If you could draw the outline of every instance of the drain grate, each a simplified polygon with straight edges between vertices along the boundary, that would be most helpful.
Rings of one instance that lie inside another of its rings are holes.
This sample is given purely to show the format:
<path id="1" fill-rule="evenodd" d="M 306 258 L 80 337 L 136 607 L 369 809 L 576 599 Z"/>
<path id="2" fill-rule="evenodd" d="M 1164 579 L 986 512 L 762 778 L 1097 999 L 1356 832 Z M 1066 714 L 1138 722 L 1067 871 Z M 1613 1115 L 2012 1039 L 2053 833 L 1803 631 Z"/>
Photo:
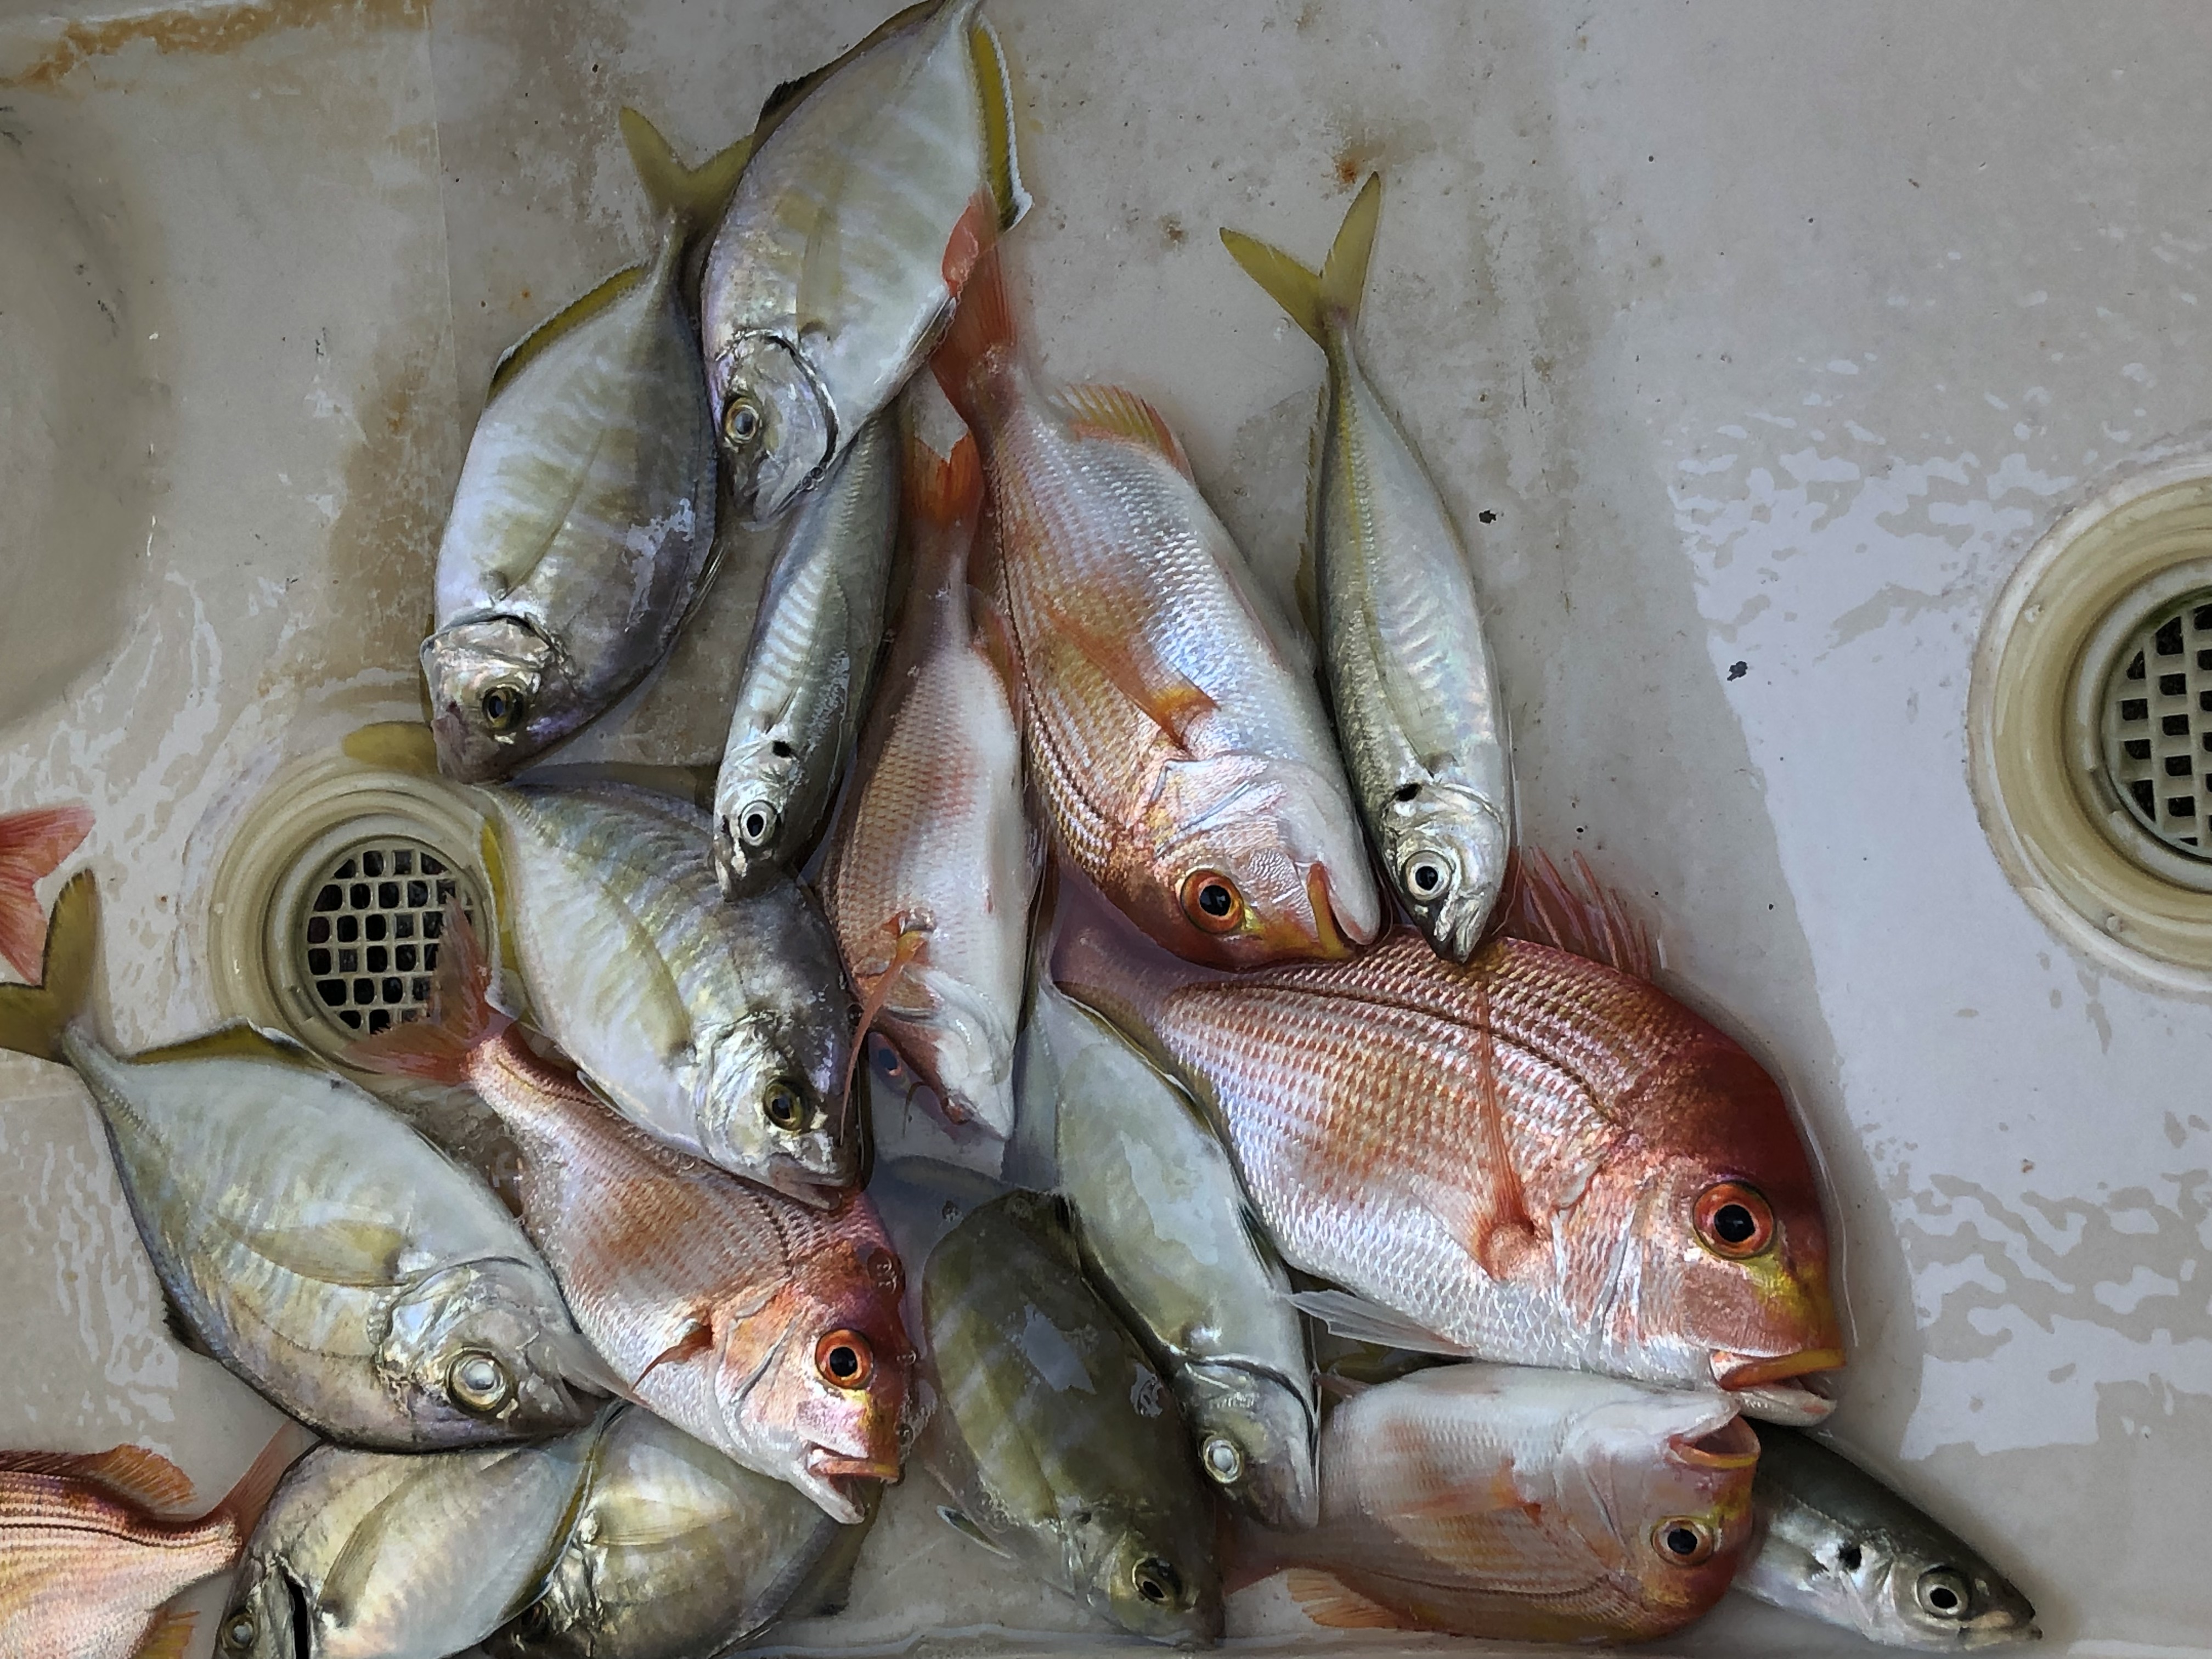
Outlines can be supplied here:
<path id="1" fill-rule="evenodd" d="M 2138 823 L 2166 846 L 2194 859 L 2212 859 L 2212 592 L 2199 591 L 2157 611 L 2121 645 L 2104 690 L 2101 737 L 2105 764 L 2125 805 Z"/>
<path id="2" fill-rule="evenodd" d="M 428 1000 L 447 902 L 456 897 L 472 922 L 479 912 L 474 884 L 432 848 L 412 839 L 388 836 L 349 847 L 331 859 L 315 880 L 298 921 L 298 960 L 323 1017 L 360 1034 L 373 1035 L 417 1016 Z"/>

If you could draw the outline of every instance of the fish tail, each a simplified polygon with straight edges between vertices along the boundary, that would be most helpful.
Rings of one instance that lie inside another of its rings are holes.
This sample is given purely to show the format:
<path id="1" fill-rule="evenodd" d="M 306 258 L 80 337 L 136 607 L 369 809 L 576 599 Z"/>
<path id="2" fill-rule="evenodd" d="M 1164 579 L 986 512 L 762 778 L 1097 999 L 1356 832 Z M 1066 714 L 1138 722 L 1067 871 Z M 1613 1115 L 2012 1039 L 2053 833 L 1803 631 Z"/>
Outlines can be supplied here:
<path id="1" fill-rule="evenodd" d="M 471 923 L 455 898 L 447 902 L 428 1007 L 422 1019 L 395 1024 L 386 1031 L 349 1044 L 345 1053 L 349 1062 L 372 1071 L 446 1083 L 461 1083 L 467 1079 L 474 1053 L 501 1035 L 514 1021 L 489 1001 L 490 966 Z"/>
<path id="2" fill-rule="evenodd" d="M 1382 191 L 1379 174 L 1371 174 L 1348 210 L 1328 257 L 1319 272 L 1309 269 L 1277 247 L 1225 228 L 1220 234 L 1223 244 L 1240 264 L 1317 343 L 1324 343 L 1331 320 L 1347 328 L 1358 316 L 1379 212 Z"/>
<path id="3" fill-rule="evenodd" d="M 938 532 L 949 532 L 963 522 L 972 522 L 980 510 L 983 483 L 977 448 L 971 435 L 963 434 L 948 458 L 940 456 L 920 434 L 909 429 L 906 435 L 906 456 L 902 477 L 904 505 L 909 519 Z"/>
<path id="4" fill-rule="evenodd" d="M 46 931 L 46 918 L 34 894 L 35 884 L 52 873 L 82 842 L 94 823 L 90 809 L 75 804 L 33 809 L 0 817 L 0 955 L 26 980 L 39 972 Z"/>
<path id="5" fill-rule="evenodd" d="M 689 238 L 718 218 L 750 155 L 754 139 L 748 135 L 694 169 L 684 165 L 672 146 L 647 117 L 626 106 L 619 112 L 618 125 L 641 185 L 657 214 L 673 222 L 680 240 Z"/>
<path id="6" fill-rule="evenodd" d="M 312 1436 L 289 1422 L 279 1429 L 252 1463 L 210 1514 L 210 1519 L 226 1522 L 233 1528 L 242 1548 L 287 1471 L 314 1442 Z"/>
<path id="7" fill-rule="evenodd" d="M 999 246 L 994 242 L 978 251 L 967 274 L 950 327 L 932 358 L 932 368 L 948 399 L 972 428 L 975 427 L 980 384 L 996 358 L 1012 344 L 1014 335 Z"/>
<path id="8" fill-rule="evenodd" d="M 88 1009 L 98 931 L 98 906 L 93 876 L 88 870 L 71 878 L 58 896 L 50 923 L 46 924 L 37 983 L 0 986 L 0 1048 L 43 1059 L 64 1060 L 64 1035 Z"/>

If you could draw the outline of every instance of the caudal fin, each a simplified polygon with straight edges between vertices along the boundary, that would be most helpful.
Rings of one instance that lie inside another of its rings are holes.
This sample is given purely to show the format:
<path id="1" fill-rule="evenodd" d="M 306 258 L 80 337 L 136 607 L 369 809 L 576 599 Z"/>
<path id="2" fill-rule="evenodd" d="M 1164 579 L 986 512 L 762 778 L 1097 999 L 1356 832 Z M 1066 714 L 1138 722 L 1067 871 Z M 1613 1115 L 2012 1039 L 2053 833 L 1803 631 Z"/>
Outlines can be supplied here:
<path id="1" fill-rule="evenodd" d="M 964 522 L 972 523 L 980 512 L 984 483 L 976 447 L 971 435 L 962 434 L 949 457 L 941 456 L 918 434 L 909 429 L 905 435 L 905 464 L 902 474 L 902 500 L 909 520 L 935 532 L 951 530 Z"/>
<path id="2" fill-rule="evenodd" d="M 368 1070 L 445 1083 L 465 1081 L 473 1052 L 498 1037 L 514 1021 L 489 1001 L 490 968 L 475 930 L 456 897 L 447 902 L 428 1006 L 422 1018 L 398 1024 L 349 1045 L 345 1053 L 349 1061 Z"/>
<path id="3" fill-rule="evenodd" d="M 633 107 L 624 106 L 618 114 L 618 126 L 641 185 L 658 216 L 675 221 L 680 236 L 690 237 L 718 218 L 750 156 L 754 140 L 751 136 L 742 138 L 696 168 L 687 167 L 652 121 Z"/>
<path id="4" fill-rule="evenodd" d="M 1239 264 L 1314 340 L 1322 343 L 1332 316 L 1346 328 L 1358 317 L 1382 194 L 1379 174 L 1371 174 L 1351 205 L 1321 271 L 1314 272 L 1278 248 L 1225 228 L 1220 234 L 1224 245 Z"/>
<path id="5" fill-rule="evenodd" d="M 94 823 L 91 810 L 78 804 L 34 809 L 0 817 L 0 955 L 26 980 L 38 974 L 46 933 L 46 918 L 35 896 L 35 884 L 53 872 L 82 841 Z"/>
<path id="6" fill-rule="evenodd" d="M 1013 348 L 1014 335 L 1000 248 L 995 240 L 975 253 L 963 283 L 951 324 L 931 360 L 931 367 L 948 399 L 971 428 L 978 424 L 975 411 L 981 383 L 994 364 Z"/>
<path id="7" fill-rule="evenodd" d="M 88 870 L 71 878 L 57 898 L 50 924 L 46 925 L 37 984 L 0 986 L 0 1048 L 46 1060 L 63 1060 L 62 1036 L 67 1027 L 84 1012 L 88 1004 L 98 930 L 97 900 L 92 874 Z"/>

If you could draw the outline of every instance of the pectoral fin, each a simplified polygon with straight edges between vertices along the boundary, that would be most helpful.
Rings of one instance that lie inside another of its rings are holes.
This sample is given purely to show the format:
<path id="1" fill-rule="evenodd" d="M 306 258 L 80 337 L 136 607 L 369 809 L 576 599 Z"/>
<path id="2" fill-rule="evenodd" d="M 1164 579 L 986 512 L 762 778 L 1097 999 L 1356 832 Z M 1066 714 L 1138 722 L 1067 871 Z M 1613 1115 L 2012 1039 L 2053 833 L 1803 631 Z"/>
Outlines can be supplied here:
<path id="1" fill-rule="evenodd" d="M 965 1512 L 949 1506 L 939 1506 L 936 1512 L 940 1518 L 957 1533 L 994 1555 L 1010 1561 L 1014 1559 L 1007 1551 L 993 1540 Z"/>
<path id="2" fill-rule="evenodd" d="M 190 1609 L 167 1608 L 158 1613 L 146 1638 L 137 1650 L 133 1659 L 184 1659 L 190 1647 L 196 1626 L 197 1613 Z"/>
<path id="3" fill-rule="evenodd" d="M 1468 1349 L 1441 1337 L 1401 1314 L 1340 1290 L 1296 1292 L 1291 1299 L 1299 1310 L 1323 1322 L 1334 1334 L 1352 1340 L 1419 1352 L 1465 1356 Z"/>
<path id="4" fill-rule="evenodd" d="M 1316 1624 L 1333 1629 L 1400 1629 L 1417 1627 L 1409 1620 L 1349 1589 L 1330 1573 L 1310 1569 L 1293 1568 L 1283 1574 L 1285 1590 L 1305 1614 Z"/>

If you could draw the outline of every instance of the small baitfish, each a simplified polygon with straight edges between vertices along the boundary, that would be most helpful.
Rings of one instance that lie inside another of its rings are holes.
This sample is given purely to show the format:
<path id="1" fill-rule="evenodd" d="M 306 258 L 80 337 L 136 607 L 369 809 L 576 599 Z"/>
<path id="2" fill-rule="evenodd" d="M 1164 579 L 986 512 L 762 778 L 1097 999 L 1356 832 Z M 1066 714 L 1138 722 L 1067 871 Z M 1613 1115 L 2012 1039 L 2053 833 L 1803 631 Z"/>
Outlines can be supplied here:
<path id="1" fill-rule="evenodd" d="M 1239 264 L 1325 351 L 1328 374 L 1312 453 L 1308 558 L 1301 585 L 1321 650 L 1337 732 L 1364 819 L 1393 888 L 1437 951 L 1462 963 L 1474 951 L 1500 893 L 1513 836 L 1513 789 L 1506 715 L 1464 550 L 1447 509 L 1417 453 L 1367 378 L 1352 341 L 1381 204 L 1381 178 L 1373 174 L 1352 203 L 1322 271 L 1310 271 L 1277 249 L 1228 229 L 1221 238 Z"/>
<path id="2" fill-rule="evenodd" d="M 1173 1646 L 1209 1646 L 1222 1632 L 1221 1593 L 1213 1558 L 1212 1510 L 1191 1468 L 1188 1437 L 1170 1392 L 1139 1346 L 1081 1279 L 1073 1243 L 1045 1198 L 1016 1193 L 978 1206 L 935 1246 L 925 1267 L 923 1300 L 940 1402 L 923 1439 L 923 1461 L 957 1506 L 940 1511 L 960 1532 L 1069 1595 L 1124 1631 Z"/>
<path id="3" fill-rule="evenodd" d="M 713 830 L 715 868 L 725 896 L 736 900 L 799 868 L 819 833 L 866 712 L 883 637 L 886 591 L 897 526 L 899 468 L 896 418 L 886 413 L 866 425 L 823 485 L 793 514 L 769 574 L 753 628 L 714 792 Z"/>
<path id="4" fill-rule="evenodd" d="M 1762 1449 L 1753 1494 L 1759 1534 L 1735 1581 L 1735 1589 L 1761 1601 L 1857 1633 L 1879 1644 L 1931 1652 L 1961 1652 L 2032 1641 L 2041 1636 L 2031 1603 L 2008 1579 L 1954 1534 L 1856 1466 L 1810 1437 L 1790 1430 L 1762 1425 L 1757 1430 Z"/>
<path id="5" fill-rule="evenodd" d="M 167 1605 L 191 1586 L 232 1568 L 268 1498 L 300 1449 L 293 1431 L 281 1433 L 219 1504 L 198 1518 L 187 1518 L 193 1495 L 190 1480 L 169 1461 L 141 1447 L 122 1446 L 98 1454 L 0 1452 L 0 1650 L 12 1659 L 182 1659 L 194 1632 L 194 1614 Z"/>
<path id="6" fill-rule="evenodd" d="M 947 461 L 915 438 L 907 447 L 907 523 L 915 573 L 890 671 L 880 695 L 856 787 L 840 825 L 825 874 L 823 895 L 854 985 L 876 1015 L 873 1024 L 938 1095 L 946 1117 L 1004 1141 L 1014 1130 L 1013 1058 L 1026 973 L 1028 926 L 1038 862 L 1023 811 L 1020 735 L 1003 650 L 994 655 L 987 618 L 975 615 L 969 583 L 969 550 L 981 504 L 981 479 L 972 441 L 963 437 Z"/>
<path id="7" fill-rule="evenodd" d="M 403 1450 L 511 1441 L 556 1433 L 587 1421 L 613 1383 L 570 1318 L 552 1277 L 514 1218 L 477 1176 L 450 1161 L 383 1103 L 296 1048 L 242 1024 L 131 1058 L 110 1051 L 86 1018 L 97 921 L 92 877 L 74 877 L 56 902 L 42 987 L 0 987 L 0 1047 L 65 1061 L 79 1073 L 100 1114 L 131 1212 L 185 1336 L 291 1415 L 344 1443 Z"/>
<path id="8" fill-rule="evenodd" d="M 1290 1568 L 1285 1588 L 1316 1622 L 1335 1628 L 1422 1628 L 1470 1637 L 1565 1643 L 1630 1642 L 1665 1635 L 1702 1614 L 1724 1594 L 1753 1531 L 1751 1492 L 1759 1444 L 1729 1400 L 1717 1393 L 1671 1390 L 1576 1372 L 1462 1363 L 1419 1372 L 1358 1393 L 1331 1412 L 1322 1431 L 1321 1520 L 1312 1531 L 1286 1534 L 1240 1527 L 1235 1574 L 1246 1581 Z"/>
<path id="9" fill-rule="evenodd" d="M 1812 1164 L 1779 1088 L 1744 1048 L 1650 982 L 1579 956 L 1516 939 L 1496 939 L 1464 966 L 1443 961 L 1409 927 L 1351 961 L 1288 964 L 1228 979 L 1147 951 L 1109 912 L 1062 931 L 1052 969 L 1061 988 L 1144 1043 L 1193 1093 L 1220 1131 L 1256 1211 L 1290 1266 L 1344 1287 L 1297 1298 L 1341 1333 L 1390 1346 L 1735 1391 L 1746 1411 L 1807 1423 L 1831 1409 L 1802 1379 L 1843 1364 L 1842 1340 L 1828 1282 L 1828 1245 Z"/>
<path id="10" fill-rule="evenodd" d="M 753 1639 L 788 1610 L 808 1611 L 811 1593 L 836 1554 L 849 1554 L 866 1526 L 842 1527 L 789 1486 L 748 1470 L 645 1410 L 624 1409 L 610 1422 L 595 1450 L 577 1521 L 539 1598 L 486 1646 L 497 1659 L 714 1659 Z"/>
<path id="11" fill-rule="evenodd" d="M 1022 674 L 1024 738 L 1030 781 L 1063 855 L 1158 943 L 1188 959 L 1237 969 L 1294 958 L 1340 957 L 1375 937 L 1382 916 L 1355 808 L 1316 690 L 1268 626 L 1240 551 L 1198 489 L 1180 445 L 1158 413 L 1126 391 L 1096 386 L 1042 392 L 1022 360 L 995 247 L 983 254 L 933 369 L 980 446 L 996 547 L 993 602 L 1005 618 Z"/>
<path id="12" fill-rule="evenodd" d="M 532 1599 L 571 1535 L 600 1422 L 541 1444 L 403 1456 L 325 1446 L 311 1452 L 291 1470 L 254 1530 L 217 1631 L 216 1659 L 445 1659 L 492 1634 Z"/>
<path id="13" fill-rule="evenodd" d="M 830 1205 L 859 1175 L 861 1126 L 842 1105 L 857 1013 L 830 926 L 811 894 L 790 874 L 776 871 L 743 901 L 725 902 L 711 866 L 708 816 L 687 804 L 639 788 L 601 786 L 485 792 L 502 902 L 537 1021 L 618 1111 L 659 1139 L 808 1204 Z"/>
<path id="14" fill-rule="evenodd" d="M 94 822 L 89 808 L 71 805 L 33 809 L 0 817 L 0 957 L 27 981 L 38 975 L 47 929 L 46 915 L 36 898 L 35 885 L 58 868 L 88 834 Z"/>
<path id="15" fill-rule="evenodd" d="M 835 64 L 776 90 L 763 112 L 753 153 L 715 232 L 701 288 L 702 338 L 714 428 L 726 455 L 733 498 L 753 523 L 765 525 L 828 477 L 830 466 L 927 358 L 979 252 L 1022 218 L 1030 204 L 1018 175 L 1011 86 L 1002 50 L 976 0 L 937 0 L 899 13 Z"/>
<path id="16" fill-rule="evenodd" d="M 452 779 L 478 783 L 507 775 L 601 715 L 659 662 L 705 586 L 714 541 L 716 452 L 696 339 L 679 291 L 685 251 L 720 208 L 749 153 L 750 139 L 689 172 L 644 117 L 624 109 L 621 128 L 647 193 L 664 224 L 652 262 L 624 270 L 541 325 L 501 359 L 470 446 L 438 554 L 434 629 L 420 651 L 441 768 Z"/>
<path id="17" fill-rule="evenodd" d="M 522 1216 L 585 1335 L 623 1382 L 623 1395 L 755 1471 L 791 1483 L 838 1522 L 858 1522 L 866 1511 L 856 1482 L 897 1480 L 913 1354 L 898 1312 L 903 1270 L 867 1200 L 854 1192 L 821 1209 L 746 1182 L 653 1139 L 611 1111 L 572 1074 L 540 1058 L 486 998 L 490 971 L 472 928 L 455 905 L 448 908 L 429 1018 L 355 1044 L 359 1064 L 473 1089 L 518 1143 Z"/>
<path id="18" fill-rule="evenodd" d="M 1091 1283 L 1115 1307 L 1168 1376 L 1190 1432 L 1198 1466 L 1237 1504 L 1269 1527 L 1296 1528 L 1313 1525 L 1319 1499 L 1315 1452 L 1319 1413 L 1310 1358 L 1289 1279 L 1248 1206 L 1229 1157 L 1187 1098 L 1118 1033 L 1043 981 L 1036 988 L 1026 1040 L 1042 1068 L 1057 1073 L 1057 1159 L 1060 1188 L 1073 1209 L 1073 1230 Z"/>

